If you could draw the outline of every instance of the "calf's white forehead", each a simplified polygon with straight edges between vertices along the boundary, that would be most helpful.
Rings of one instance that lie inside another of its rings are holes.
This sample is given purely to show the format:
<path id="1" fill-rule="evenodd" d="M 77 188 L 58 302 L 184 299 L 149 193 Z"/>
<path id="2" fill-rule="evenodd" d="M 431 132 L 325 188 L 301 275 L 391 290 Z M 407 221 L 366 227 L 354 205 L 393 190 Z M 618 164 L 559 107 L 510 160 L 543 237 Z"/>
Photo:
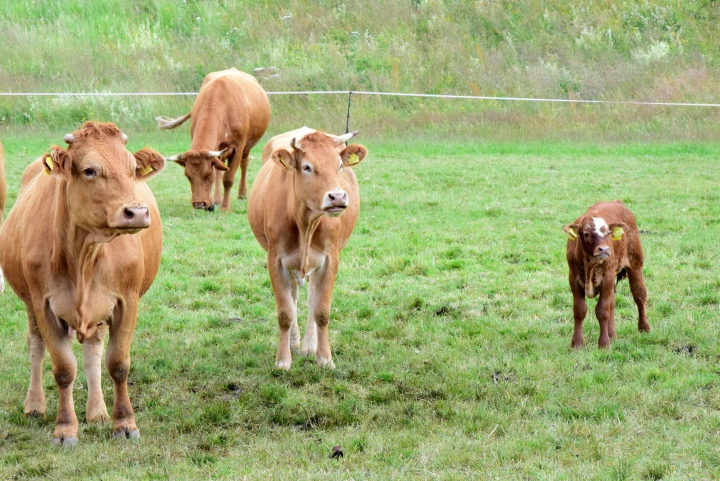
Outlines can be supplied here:
<path id="1" fill-rule="evenodd" d="M 594 225 L 593 228 L 596 233 L 600 236 L 605 236 L 607 233 L 609 228 L 606 222 L 603 218 L 597 217 L 592 217 Z"/>

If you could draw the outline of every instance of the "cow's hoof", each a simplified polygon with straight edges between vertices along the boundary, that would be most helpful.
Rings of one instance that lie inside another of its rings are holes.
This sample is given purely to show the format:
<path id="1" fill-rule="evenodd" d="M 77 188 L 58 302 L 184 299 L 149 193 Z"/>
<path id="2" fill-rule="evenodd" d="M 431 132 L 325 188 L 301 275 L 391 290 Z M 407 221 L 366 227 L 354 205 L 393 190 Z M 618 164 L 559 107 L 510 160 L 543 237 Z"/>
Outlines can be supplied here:
<path id="1" fill-rule="evenodd" d="M 61 446 L 74 447 L 78 445 L 78 438 L 74 437 L 52 437 L 51 444 L 55 446 Z"/>
<path id="2" fill-rule="evenodd" d="M 102 424 L 110 421 L 111 419 L 106 409 L 98 412 L 93 413 L 87 412 L 86 415 L 86 422 L 91 423 L 98 423 Z"/>
<path id="3" fill-rule="evenodd" d="M 317 363 L 318 366 L 322 368 L 333 369 L 335 369 L 335 366 L 332 360 L 333 359 L 326 359 L 318 358 Z"/>
<path id="4" fill-rule="evenodd" d="M 126 429 L 124 430 L 120 430 L 113 433 L 113 437 L 116 439 L 136 439 L 140 438 L 140 434 L 138 429 L 130 430 Z"/>
<path id="5" fill-rule="evenodd" d="M 29 411 L 27 409 L 24 414 L 27 417 L 39 418 L 44 416 L 45 412 L 46 411 L 42 410 L 33 409 Z"/>
<path id="6" fill-rule="evenodd" d="M 315 357 L 316 355 L 317 350 L 316 346 L 307 344 L 308 343 L 304 343 L 301 349 L 301 353 L 303 356 L 310 357 Z"/>
<path id="7" fill-rule="evenodd" d="M 276 361 L 275 366 L 278 369 L 289 371 L 291 366 L 291 361 L 284 361 L 280 360 L 282 361 Z"/>

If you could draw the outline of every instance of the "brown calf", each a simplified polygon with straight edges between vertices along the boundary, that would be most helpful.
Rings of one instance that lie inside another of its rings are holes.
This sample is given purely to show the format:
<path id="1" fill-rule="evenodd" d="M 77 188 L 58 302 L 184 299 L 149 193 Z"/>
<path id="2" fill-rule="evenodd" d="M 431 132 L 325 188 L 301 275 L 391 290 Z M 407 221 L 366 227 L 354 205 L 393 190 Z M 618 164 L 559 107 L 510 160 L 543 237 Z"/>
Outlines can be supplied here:
<path id="1" fill-rule="evenodd" d="M 82 357 L 88 385 L 86 417 L 88 422 L 110 421 L 101 390 L 100 369 L 104 337 L 110 332 L 105 362 L 114 385 L 113 436 L 122 438 L 139 436 L 127 389 L 130 366 L 129 350 L 137 319 L 139 298 L 148 290 L 159 268 L 162 246 L 162 233 L 159 212 L 152 193 L 145 182 L 164 169 L 165 160 L 159 153 L 147 148 L 132 154 L 125 148 L 127 138 L 114 124 L 87 122 L 81 129 L 64 137 L 69 148 L 53 147 L 51 152 L 29 165 L 24 173 L 20 193 L 0 232 L 0 262 L 8 283 L 25 304 L 28 318 L 28 344 L 31 368 L 30 383 L 24 409 L 26 415 L 42 415 L 47 410 L 42 381 L 42 366 L 46 349 L 50 352 L 54 376 L 58 387 L 59 406 L 52 444 L 77 445 L 78 422 L 73 405 L 73 385 L 78 366 L 70 344 L 74 334 L 82 345 Z"/>
<path id="2" fill-rule="evenodd" d="M 647 294 L 642 272 L 644 258 L 635 217 L 619 200 L 611 202 L 598 202 L 592 206 L 572 224 L 565 225 L 564 230 L 568 236 L 566 255 L 569 268 L 569 281 L 573 297 L 573 310 L 575 327 L 571 345 L 574 349 L 583 346 L 582 325 L 587 312 L 586 296 L 592 298 L 600 294 L 595 310 L 600 326 L 599 347 L 606 348 L 610 346 L 610 339 L 616 337 L 614 320 L 616 283 L 626 276 L 639 313 L 638 330 L 646 332 L 650 331 L 645 309 Z"/>
<path id="3" fill-rule="evenodd" d="M 317 365 L 334 368 L 328 336 L 332 292 L 338 268 L 339 253 L 347 243 L 358 217 L 360 202 L 357 181 L 352 168 L 358 165 L 367 155 L 367 149 L 360 145 L 342 145 L 357 132 L 337 137 L 304 127 L 297 130 L 273 137 L 263 149 L 263 165 L 252 186 L 248 207 L 250 225 L 259 243 L 268 253 L 268 268 L 275 297 L 280 331 L 280 339 L 276 357 L 276 367 L 288 370 L 291 366 L 291 348 L 301 348 L 297 316 L 298 287 L 308 279 L 308 324 L 302 347 L 303 355 L 315 355 Z"/>
<path id="4" fill-rule="evenodd" d="M 247 173 L 250 149 L 260 140 L 268 126 L 270 118 L 270 107 L 266 93 L 254 77 L 233 68 L 211 73 L 206 76 L 190 113 L 177 119 L 157 118 L 160 129 L 173 129 L 192 117 L 191 132 L 191 150 L 166 159 L 184 167 L 186 176 L 191 185 L 193 207 L 199 209 L 214 210 L 214 204 L 220 203 L 220 171 L 224 171 L 223 180 L 224 194 L 221 205 L 223 211 L 230 211 L 230 195 L 238 165 L 241 169 L 241 178 L 237 197 L 243 199 L 247 197 Z M 214 199 L 212 193 L 213 181 L 215 185 Z M 228 165 L 223 164 L 228 159 Z"/>

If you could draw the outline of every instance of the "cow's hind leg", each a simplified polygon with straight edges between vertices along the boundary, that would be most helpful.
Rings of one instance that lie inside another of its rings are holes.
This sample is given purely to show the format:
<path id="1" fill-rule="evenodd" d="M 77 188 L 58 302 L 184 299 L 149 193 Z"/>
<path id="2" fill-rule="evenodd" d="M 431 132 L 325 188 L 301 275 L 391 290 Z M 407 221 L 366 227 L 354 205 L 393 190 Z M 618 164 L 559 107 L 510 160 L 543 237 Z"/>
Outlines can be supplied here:
<path id="1" fill-rule="evenodd" d="M 110 335 L 105 359 L 106 367 L 113 381 L 114 391 L 113 422 L 113 437 L 120 439 L 131 438 L 139 438 L 140 434 L 135 421 L 134 412 L 130 402 L 127 387 L 130 368 L 129 350 L 137 319 L 137 300 L 129 300 L 123 305 L 118 305 L 115 309 L 113 316 L 113 321 L 110 326 Z"/>
<path id="2" fill-rule="evenodd" d="M 231 210 L 231 204 L 230 200 L 231 196 L 231 192 L 237 170 L 241 163 L 242 151 L 242 146 L 236 147 L 228 159 L 228 171 L 225 171 L 223 175 L 223 185 L 224 189 L 223 198 L 221 206 L 222 210 L 227 212 Z"/>
<path id="3" fill-rule="evenodd" d="M 46 410 L 46 401 L 43 388 L 42 379 L 42 369 L 46 350 L 45 343 L 38 328 L 35 315 L 31 307 L 26 307 L 28 319 L 28 333 L 27 340 L 31 370 L 30 383 L 24 405 L 24 414 L 30 416 L 41 416 L 45 414 Z"/>
<path id="4" fill-rule="evenodd" d="M 243 152 L 242 157 L 240 163 L 241 174 L 240 183 L 238 190 L 238 199 L 247 199 L 247 172 L 249 164 L 249 151 L 247 152 Z"/>
<path id="5" fill-rule="evenodd" d="M 290 346 L 291 350 L 299 350 L 301 345 L 299 329 L 297 317 L 297 305 L 299 292 L 299 284 L 297 280 L 293 277 L 291 277 L 291 293 L 293 301 L 295 307 L 293 313 L 293 317 L 292 322 L 289 333 L 290 337 Z"/>
<path id="6" fill-rule="evenodd" d="M 103 343 L 107 330 L 107 325 L 101 325 L 96 331 L 93 337 L 86 339 L 82 347 L 83 365 L 87 380 L 88 392 L 88 397 L 86 407 L 86 422 L 99 422 L 101 423 L 110 421 L 110 417 L 107 410 L 101 387 L 101 362 L 103 350 Z"/>
<path id="7" fill-rule="evenodd" d="M 638 329 L 642 332 L 650 332 L 650 325 L 647 319 L 645 304 L 647 300 L 647 291 L 642 274 L 642 267 L 632 270 L 627 270 L 630 289 L 634 300 L 638 309 Z"/>
<path id="8" fill-rule="evenodd" d="M 301 353 L 306 356 L 316 356 L 317 348 L 317 326 L 315 322 L 314 315 L 317 296 L 316 292 L 317 284 L 316 273 L 312 273 L 309 280 L 307 305 L 308 309 L 308 318 L 306 330 L 302 345 Z"/>
<path id="9" fill-rule="evenodd" d="M 574 332 L 571 343 L 571 348 L 581 348 L 584 344 L 582 332 L 583 323 L 587 313 L 587 304 L 584 292 L 575 278 L 571 275 L 569 282 L 573 296 L 573 306 L 574 328 Z"/>

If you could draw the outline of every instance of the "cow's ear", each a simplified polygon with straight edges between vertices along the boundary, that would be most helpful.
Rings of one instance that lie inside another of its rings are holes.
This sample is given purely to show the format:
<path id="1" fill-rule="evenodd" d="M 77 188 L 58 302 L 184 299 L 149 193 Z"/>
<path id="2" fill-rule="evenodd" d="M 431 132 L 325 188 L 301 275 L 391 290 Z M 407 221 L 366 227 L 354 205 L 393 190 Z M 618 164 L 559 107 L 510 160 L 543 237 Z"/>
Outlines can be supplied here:
<path id="1" fill-rule="evenodd" d="M 354 167 L 363 161 L 367 155 L 368 151 L 364 146 L 357 144 L 351 144 L 343 149 L 340 154 L 342 161 L 344 166 L 350 167 Z"/>
<path id="2" fill-rule="evenodd" d="M 223 161 L 216 157 L 212 157 L 211 161 L 213 166 L 214 167 L 218 170 L 223 171 L 229 171 L 229 167 L 225 165 Z"/>
<path id="3" fill-rule="evenodd" d="M 146 181 L 152 178 L 164 169 L 166 165 L 166 160 L 161 154 L 150 148 L 144 148 L 134 154 L 137 166 L 136 169 L 136 179 Z"/>
<path id="4" fill-rule="evenodd" d="M 571 240 L 575 240 L 577 238 L 578 234 L 578 226 L 575 224 L 566 224 L 563 229 L 566 234 L 567 234 L 569 239 Z"/>
<path id="5" fill-rule="evenodd" d="M 70 170 L 70 164 L 71 162 L 69 153 L 64 149 L 55 145 L 51 151 L 43 157 L 43 165 L 46 174 L 57 176 L 67 176 Z"/>
<path id="6" fill-rule="evenodd" d="M 625 223 L 621 222 L 616 222 L 618 223 L 613 223 L 608 226 L 613 240 L 620 240 L 623 234 L 629 231 L 629 227 Z"/>
<path id="7" fill-rule="evenodd" d="M 272 152 L 271 159 L 279 165 L 282 169 L 287 170 L 291 170 L 296 168 L 296 160 L 294 156 L 288 151 L 284 149 L 279 149 Z"/>

